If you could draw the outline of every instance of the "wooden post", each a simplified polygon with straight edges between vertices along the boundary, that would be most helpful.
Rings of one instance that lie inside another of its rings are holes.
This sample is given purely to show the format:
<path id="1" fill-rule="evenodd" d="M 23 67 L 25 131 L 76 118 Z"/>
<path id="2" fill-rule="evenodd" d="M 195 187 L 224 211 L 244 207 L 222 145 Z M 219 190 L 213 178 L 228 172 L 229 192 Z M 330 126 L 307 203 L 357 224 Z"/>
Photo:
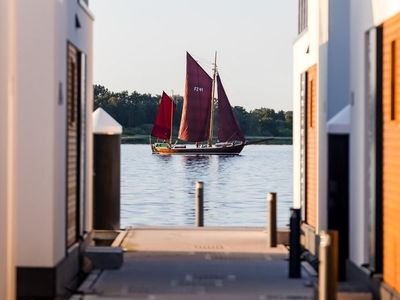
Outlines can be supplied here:
<path id="1" fill-rule="evenodd" d="M 107 135 L 105 134 L 93 134 L 94 152 L 94 157 L 93 161 L 94 165 L 93 188 L 94 195 L 93 208 L 93 228 L 100 230 L 120 230 L 120 171 L 120 158 L 121 136 L 120 134 Z"/>
<path id="2" fill-rule="evenodd" d="M 277 194 L 275 193 L 268 193 L 267 199 L 268 205 L 267 223 L 268 241 L 268 246 L 271 247 L 276 247 L 277 245 L 277 221 L 276 208 Z"/>
<path id="3" fill-rule="evenodd" d="M 199 227 L 203 227 L 204 225 L 204 191 L 203 193 L 204 187 L 204 183 L 200 181 L 199 180 L 196 184 L 195 196 L 196 200 L 196 226 Z"/>
<path id="4" fill-rule="evenodd" d="M 337 296 L 338 265 L 338 232 L 333 230 L 328 231 L 322 231 L 320 235 L 319 260 L 319 300 L 336 300 Z"/>

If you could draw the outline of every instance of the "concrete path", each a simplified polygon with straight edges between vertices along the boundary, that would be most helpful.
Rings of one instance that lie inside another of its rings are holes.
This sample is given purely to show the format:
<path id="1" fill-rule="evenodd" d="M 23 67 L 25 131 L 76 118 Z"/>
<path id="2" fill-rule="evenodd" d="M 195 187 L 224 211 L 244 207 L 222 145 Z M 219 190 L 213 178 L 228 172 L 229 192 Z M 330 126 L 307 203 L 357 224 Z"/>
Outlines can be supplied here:
<path id="1" fill-rule="evenodd" d="M 225 227 L 185 228 L 171 228 L 155 227 L 153 228 L 136 228 L 127 231 L 120 244 L 126 251 L 165 252 L 212 252 L 235 253 L 286 253 L 286 249 L 282 246 L 278 248 L 267 248 L 267 232 L 262 228 L 231 228 Z M 278 241 L 284 242 L 285 238 L 285 231 L 280 230 L 278 236 Z"/>
<path id="2" fill-rule="evenodd" d="M 177 299 L 253 299 L 257 300 L 270 299 L 313 299 L 314 291 L 311 280 L 304 271 L 302 279 L 288 279 L 288 253 L 285 247 L 281 246 L 273 249 L 265 247 L 265 234 L 260 230 L 251 231 L 230 229 L 209 229 L 205 230 L 171 229 L 153 229 L 129 230 L 120 241 L 121 246 L 126 247 L 123 266 L 117 270 L 95 270 L 81 287 L 80 291 L 84 295 L 77 295 L 72 299 L 144 299 L 148 300 Z"/>

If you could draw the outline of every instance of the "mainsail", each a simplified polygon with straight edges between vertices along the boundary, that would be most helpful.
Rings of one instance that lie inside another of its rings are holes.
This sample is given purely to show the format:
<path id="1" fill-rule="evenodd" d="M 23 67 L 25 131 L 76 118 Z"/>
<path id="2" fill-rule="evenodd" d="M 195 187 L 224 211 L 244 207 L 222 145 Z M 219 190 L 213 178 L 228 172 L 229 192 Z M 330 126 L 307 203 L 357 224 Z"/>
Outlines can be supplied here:
<path id="1" fill-rule="evenodd" d="M 243 134 L 240 128 L 234 115 L 230 104 L 228 98 L 226 94 L 219 75 L 217 75 L 218 103 L 218 139 L 220 142 L 235 141 L 244 141 L 245 139 Z"/>
<path id="2" fill-rule="evenodd" d="M 155 122 L 151 134 L 152 136 L 157 138 L 166 140 L 170 138 L 171 134 L 171 130 L 172 120 L 173 114 L 175 113 L 176 105 L 168 95 L 164 92 L 163 92 L 160 103 Z"/>
<path id="3" fill-rule="evenodd" d="M 196 142 L 208 140 L 211 108 L 212 79 L 193 58 L 188 52 L 187 54 L 187 62 L 186 79 L 184 99 L 179 134 L 178 138 L 185 141 Z"/>

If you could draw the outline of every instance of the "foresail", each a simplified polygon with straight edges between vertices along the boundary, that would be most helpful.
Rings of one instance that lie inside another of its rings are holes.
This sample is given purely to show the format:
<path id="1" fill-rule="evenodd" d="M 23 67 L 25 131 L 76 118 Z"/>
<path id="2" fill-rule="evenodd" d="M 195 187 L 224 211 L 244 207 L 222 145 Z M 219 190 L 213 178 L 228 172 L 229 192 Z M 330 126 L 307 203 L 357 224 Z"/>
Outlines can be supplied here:
<path id="1" fill-rule="evenodd" d="M 157 138 L 166 140 L 170 138 L 171 132 L 171 123 L 173 115 L 175 112 L 176 105 L 168 95 L 164 92 L 163 92 L 160 103 L 156 118 L 151 134 L 152 136 Z"/>
<path id="2" fill-rule="evenodd" d="M 218 105 L 218 138 L 219 142 L 235 141 L 244 141 L 245 139 L 243 134 L 240 128 L 234 115 L 229 101 L 224 89 L 219 75 L 217 75 Z"/>
<path id="3" fill-rule="evenodd" d="M 184 99 L 179 134 L 178 138 L 185 141 L 189 141 L 193 142 L 204 141 L 208 139 L 211 107 L 211 101 L 212 79 L 193 58 L 188 52 L 187 54 L 187 63 L 185 89 Z"/>

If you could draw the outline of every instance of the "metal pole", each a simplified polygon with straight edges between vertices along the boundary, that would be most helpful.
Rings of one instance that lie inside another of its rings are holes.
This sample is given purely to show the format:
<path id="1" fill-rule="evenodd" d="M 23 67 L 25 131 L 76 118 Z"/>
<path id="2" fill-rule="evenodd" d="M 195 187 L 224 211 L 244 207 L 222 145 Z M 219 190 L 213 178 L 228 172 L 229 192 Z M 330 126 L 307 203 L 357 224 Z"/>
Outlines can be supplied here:
<path id="1" fill-rule="evenodd" d="M 301 278 L 300 258 L 301 254 L 300 235 L 300 209 L 290 208 L 290 240 L 289 263 L 289 278 Z"/>
<path id="2" fill-rule="evenodd" d="M 322 231 L 320 235 L 319 258 L 319 300 L 336 300 L 337 296 L 338 263 L 338 232 L 333 230 L 328 232 Z"/>
<path id="3" fill-rule="evenodd" d="M 200 181 L 199 180 L 196 184 L 195 199 L 196 197 L 196 226 L 199 227 L 203 227 L 204 225 L 204 191 L 203 193 L 204 187 L 204 183 Z"/>
<path id="4" fill-rule="evenodd" d="M 216 66 L 217 58 L 217 51 L 215 51 L 215 57 L 213 73 L 212 90 L 211 101 L 211 105 L 210 124 L 209 133 L 208 146 L 210 147 L 212 146 L 213 138 L 214 117 L 214 108 L 215 88 L 215 82 L 217 71 L 217 64 Z"/>
<path id="5" fill-rule="evenodd" d="M 276 208 L 277 194 L 275 193 L 268 193 L 267 199 L 268 205 L 267 223 L 268 227 L 267 226 L 268 238 L 268 246 L 271 247 L 276 247 L 277 245 L 277 221 Z"/>

